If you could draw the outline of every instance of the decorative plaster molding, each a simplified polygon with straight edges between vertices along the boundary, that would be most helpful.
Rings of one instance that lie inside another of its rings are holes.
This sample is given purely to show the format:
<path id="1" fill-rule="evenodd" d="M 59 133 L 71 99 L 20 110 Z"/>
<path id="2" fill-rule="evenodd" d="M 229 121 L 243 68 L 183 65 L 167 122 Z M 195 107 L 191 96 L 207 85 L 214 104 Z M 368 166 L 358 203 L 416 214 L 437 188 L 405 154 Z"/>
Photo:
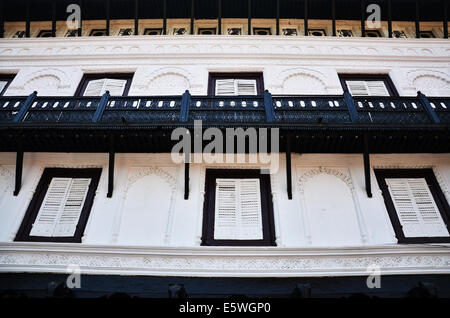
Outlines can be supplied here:
<path id="1" fill-rule="evenodd" d="M 89 245 L 26 243 L 0 243 L 0 272 L 37 272 L 66 273 L 68 264 L 78 264 L 81 268 L 81 274 L 186 276 L 227 277 L 258 277 L 355 276 L 366 276 L 368 265 L 380 265 L 382 275 L 395 274 L 450 274 L 450 251 L 447 246 L 410 246 L 394 245 L 359 248 L 310 249 L 264 248 L 199 247 L 195 248 L 153 248 L 126 246 L 97 246 Z"/>
<path id="2" fill-rule="evenodd" d="M 441 80 L 449 85 L 450 85 L 450 81 L 448 79 L 450 78 L 450 74 L 447 72 L 441 70 L 421 69 L 417 69 L 419 70 L 414 70 L 407 72 L 407 77 L 409 84 L 411 87 L 415 87 L 415 82 L 418 78 L 425 77 L 430 77 L 435 78 Z"/>
<path id="3" fill-rule="evenodd" d="M 349 59 L 354 60 L 360 58 L 375 58 L 389 61 L 400 60 L 410 61 L 415 60 L 429 61 L 431 55 L 434 61 L 448 61 L 450 57 L 450 50 L 447 39 L 430 39 L 426 41 L 419 39 L 409 39 L 365 38 L 303 37 L 305 36 L 291 37 L 267 36 L 262 41 L 259 37 L 245 36 L 228 37 L 211 35 L 207 37 L 189 36 L 166 36 L 158 38 L 144 36 L 122 37 L 107 37 L 55 38 L 1 39 L 4 48 L 0 50 L 0 60 L 8 61 L 71 59 L 82 60 L 91 59 L 105 61 L 109 59 L 122 61 L 125 57 L 128 62 L 140 57 L 147 60 L 151 58 L 164 59 L 183 56 L 196 58 L 227 57 L 235 56 L 239 58 L 272 57 L 283 59 L 292 57 L 297 59 L 306 57 L 342 60 Z"/>
<path id="4" fill-rule="evenodd" d="M 332 175 L 340 179 L 341 180 L 348 186 L 352 193 L 354 192 L 354 188 L 353 183 L 349 175 L 347 175 L 337 170 L 328 168 L 322 166 L 318 167 L 319 168 L 309 170 L 309 171 L 301 175 L 298 180 L 299 184 L 299 188 L 301 193 L 304 193 L 303 184 L 314 177 L 321 174 L 325 174 Z"/>

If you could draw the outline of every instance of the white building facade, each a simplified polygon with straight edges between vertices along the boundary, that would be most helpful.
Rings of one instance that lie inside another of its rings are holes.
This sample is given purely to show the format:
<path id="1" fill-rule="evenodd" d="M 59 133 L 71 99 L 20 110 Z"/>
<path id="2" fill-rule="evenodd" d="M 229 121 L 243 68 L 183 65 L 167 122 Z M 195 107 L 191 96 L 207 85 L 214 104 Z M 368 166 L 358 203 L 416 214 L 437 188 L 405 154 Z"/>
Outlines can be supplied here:
<path id="1" fill-rule="evenodd" d="M 96 278 L 114 283 L 126 276 L 133 280 L 159 278 L 164 280 L 147 294 L 142 286 L 119 290 L 133 295 L 166 295 L 169 284 L 183 285 L 188 295 L 289 295 L 298 284 L 310 284 L 312 296 L 349 295 L 355 293 L 402 296 L 422 282 L 432 282 L 443 296 L 450 293 L 449 211 L 450 191 L 449 115 L 450 111 L 450 44 L 441 20 L 420 22 L 420 32 L 430 32 L 435 38 L 416 38 L 415 22 L 395 21 L 392 32 L 401 30 L 406 38 L 388 38 L 387 20 L 377 29 L 381 37 L 361 37 L 361 24 L 356 20 L 337 21 L 337 36 L 304 36 L 305 19 L 251 19 L 251 29 L 269 29 L 272 35 L 247 35 L 247 19 L 222 18 L 221 32 L 239 28 L 241 35 L 199 35 L 201 29 L 212 29 L 218 34 L 217 19 L 195 20 L 193 35 L 173 35 L 179 27 L 189 29 L 190 19 L 168 19 L 164 22 L 167 35 L 144 35 L 144 29 L 161 29 L 162 19 L 138 19 L 139 35 L 121 36 L 122 29 L 134 28 L 134 20 L 110 20 L 109 36 L 89 36 L 94 29 L 104 30 L 104 20 L 82 21 L 82 37 L 66 37 L 65 21 L 56 22 L 56 37 L 39 38 L 40 31 L 51 29 L 51 21 L 30 22 L 29 38 L 13 38 L 28 22 L 4 20 L 4 38 L 0 39 L 0 79 L 4 85 L 1 98 L 0 209 L 0 269 L 5 289 L 21 290 L 30 295 L 44 296 L 48 281 L 63 282 L 73 265 L 79 266 L 85 286 L 74 293 L 87 296 Z M 170 155 L 172 130 L 182 126 L 195 135 L 193 120 L 203 120 L 204 128 L 279 128 L 279 164 L 272 174 L 257 176 L 271 165 L 260 159 L 251 163 L 247 153 L 243 162 L 218 162 L 175 163 Z M 307 31 L 320 30 L 333 34 L 332 18 L 306 20 Z M 371 289 L 364 283 L 375 267 L 388 287 Z M 349 290 L 315 289 L 315 285 L 348 280 Z M 266 292 L 259 288 L 258 279 L 273 279 L 273 288 Z M 16 277 L 40 277 L 42 286 L 25 279 L 17 283 Z M 204 278 L 217 278 L 210 287 L 198 288 Z M 239 291 L 241 277 L 251 279 L 243 293 Z M 232 277 L 226 289 L 214 283 Z M 294 36 L 281 35 L 287 29 L 296 29 Z M 339 36 L 344 29 L 352 31 L 352 37 Z"/>

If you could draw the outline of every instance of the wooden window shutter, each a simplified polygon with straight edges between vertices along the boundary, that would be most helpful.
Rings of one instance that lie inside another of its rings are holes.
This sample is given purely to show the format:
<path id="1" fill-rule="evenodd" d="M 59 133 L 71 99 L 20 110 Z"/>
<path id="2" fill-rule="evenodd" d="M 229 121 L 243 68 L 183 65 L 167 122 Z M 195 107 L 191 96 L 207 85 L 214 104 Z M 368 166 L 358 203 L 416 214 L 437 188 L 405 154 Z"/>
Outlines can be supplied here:
<path id="1" fill-rule="evenodd" d="M 233 79 L 217 79 L 216 82 L 215 92 L 217 96 L 233 96 L 236 94 L 235 87 L 235 80 Z"/>
<path id="2" fill-rule="evenodd" d="M 113 79 L 103 78 L 105 79 L 91 80 L 89 81 L 85 89 L 83 96 L 99 96 L 103 95 L 107 91 L 109 91 L 111 96 L 122 96 L 126 86 L 128 80 L 122 79 Z"/>
<path id="3" fill-rule="evenodd" d="M 448 231 L 428 186 L 426 179 L 422 178 L 385 178 L 387 185 L 404 233 L 405 237 L 440 237 L 449 235 Z"/>
<path id="4" fill-rule="evenodd" d="M 70 237 L 74 235 L 89 187 L 91 178 L 52 178 L 52 179 L 45 196 L 29 236 L 58 237 Z"/>
<path id="5" fill-rule="evenodd" d="M 216 96 L 236 96 L 257 95 L 257 81 L 253 79 L 216 79 L 216 85 L 215 90 Z"/>
<path id="6" fill-rule="evenodd" d="M 216 198 L 214 230 L 214 239 L 221 240 L 256 240 L 263 239 L 262 225 L 260 183 L 259 179 L 218 179 L 216 181 Z"/>
<path id="7" fill-rule="evenodd" d="M 384 81 L 356 81 L 350 80 L 346 81 L 347 87 L 350 93 L 354 96 L 390 96 L 389 92 Z"/>
<path id="8" fill-rule="evenodd" d="M 239 79 L 241 80 L 236 80 L 237 94 L 238 95 L 244 95 L 242 96 L 251 95 L 257 95 L 257 84 L 256 80 L 252 79 L 251 80 L 247 80 Z"/>

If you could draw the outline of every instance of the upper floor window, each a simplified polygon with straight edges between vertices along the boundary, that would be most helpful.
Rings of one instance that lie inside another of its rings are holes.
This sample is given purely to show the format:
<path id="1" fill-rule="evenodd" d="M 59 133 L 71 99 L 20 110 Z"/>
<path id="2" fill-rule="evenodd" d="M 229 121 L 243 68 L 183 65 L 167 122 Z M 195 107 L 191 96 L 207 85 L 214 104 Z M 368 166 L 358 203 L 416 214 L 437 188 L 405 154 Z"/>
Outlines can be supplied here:
<path id="1" fill-rule="evenodd" d="M 434 175 L 432 169 L 376 169 L 375 173 L 384 198 L 385 203 L 399 243 L 450 242 L 449 225 L 450 209 L 447 201 Z"/>
<path id="2" fill-rule="evenodd" d="M 252 246 L 275 245 L 271 190 L 270 185 L 270 176 L 261 174 L 259 170 L 224 170 L 207 170 L 206 174 L 205 189 L 204 216 L 202 245 L 245 245 Z"/>
<path id="3" fill-rule="evenodd" d="M 360 74 L 356 75 L 352 74 L 343 74 L 339 75 L 342 86 L 344 90 L 348 90 L 348 92 L 354 96 L 399 96 L 393 84 L 388 75 L 380 75 Z"/>
<path id="4" fill-rule="evenodd" d="M 13 79 L 14 77 L 14 75 L 0 75 L 0 96 L 1 96 L 7 91 L 8 87 Z"/>
<path id="5" fill-rule="evenodd" d="M 262 73 L 211 73 L 209 80 L 209 95 L 216 96 L 239 96 L 262 95 L 264 90 L 263 85 L 263 78 Z"/>
<path id="6" fill-rule="evenodd" d="M 46 168 L 37 187 L 17 235 L 16 241 L 68 242 L 80 242 L 84 231 L 93 202 L 101 173 L 101 169 L 74 169 Z"/>
<path id="7" fill-rule="evenodd" d="M 37 36 L 38 37 L 52 37 L 52 30 L 40 30 Z"/>
<path id="8" fill-rule="evenodd" d="M 128 93 L 132 78 L 133 74 L 90 74 L 84 76 L 80 84 L 76 96 L 99 96 L 103 95 L 107 91 L 109 91 L 111 96 L 126 96 Z"/>

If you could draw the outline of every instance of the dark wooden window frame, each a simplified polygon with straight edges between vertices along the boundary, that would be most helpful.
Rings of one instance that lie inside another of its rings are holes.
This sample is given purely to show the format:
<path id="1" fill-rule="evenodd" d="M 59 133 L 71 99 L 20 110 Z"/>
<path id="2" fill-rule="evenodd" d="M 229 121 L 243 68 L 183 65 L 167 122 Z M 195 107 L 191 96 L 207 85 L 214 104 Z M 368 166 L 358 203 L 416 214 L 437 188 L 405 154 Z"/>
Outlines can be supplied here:
<path id="1" fill-rule="evenodd" d="M 159 34 L 158 35 L 161 35 L 163 34 L 163 28 L 145 28 L 143 34 L 144 35 L 151 35 L 147 33 L 153 31 L 159 31 Z M 157 36 L 157 35 L 153 35 L 153 36 Z"/>
<path id="2" fill-rule="evenodd" d="M 40 30 L 37 36 L 39 38 L 41 38 L 44 33 L 50 33 L 50 36 L 51 38 L 52 30 L 43 29 L 41 30 Z"/>
<path id="3" fill-rule="evenodd" d="M 362 81 L 384 81 L 385 84 L 390 96 L 396 97 L 400 96 L 399 95 L 396 88 L 389 75 L 387 74 L 339 74 L 339 78 L 343 89 L 344 91 L 348 91 L 348 88 L 346 82 L 347 80 Z"/>
<path id="4" fill-rule="evenodd" d="M 5 87 L 0 92 L 0 96 L 4 96 L 3 95 L 7 90 L 10 84 L 16 75 L 14 74 L 0 74 L 0 80 L 3 81 L 7 81 L 7 83 Z"/>
<path id="5" fill-rule="evenodd" d="M 91 29 L 90 34 L 89 32 L 89 36 L 97 36 L 93 34 L 96 32 L 105 32 L 105 34 L 100 36 L 108 36 L 107 35 L 107 29 Z M 97 35 L 99 36 L 101 35 Z"/>
<path id="6" fill-rule="evenodd" d="M 218 73 L 212 72 L 214 73 L 209 73 L 208 88 L 208 96 L 215 96 L 215 85 L 217 79 L 255 79 L 257 84 L 257 94 L 262 96 L 264 92 L 264 88 L 263 73 L 261 72 L 242 72 Z"/>
<path id="7" fill-rule="evenodd" d="M 123 93 L 122 96 L 127 96 L 129 91 L 134 74 L 132 73 L 94 73 L 92 74 L 84 74 L 76 91 L 75 96 L 83 96 L 83 94 L 89 81 L 93 80 L 104 79 L 102 78 L 120 79 L 127 80 L 127 82 Z"/>
<path id="8" fill-rule="evenodd" d="M 26 212 L 24 218 L 14 241 L 50 242 L 65 242 L 80 243 L 88 220 L 101 174 L 102 170 L 101 168 L 72 169 L 73 168 L 46 168 L 44 171 L 38 184 L 35 192 Z M 91 178 L 91 180 L 84 204 L 76 229 L 74 236 L 70 237 L 51 237 L 29 236 L 31 230 L 48 189 L 50 183 L 53 177 L 78 178 Z"/>
<path id="9" fill-rule="evenodd" d="M 402 228 L 401 224 L 387 186 L 385 179 L 388 178 L 424 178 L 427 182 L 434 200 L 438 208 L 444 222 L 448 230 L 450 231 L 450 207 L 441 189 L 432 169 L 374 169 L 376 177 L 382 193 L 389 217 L 393 226 L 393 228 L 399 243 L 410 243 L 414 244 L 419 243 L 446 243 L 450 242 L 450 236 L 446 237 L 405 237 Z"/>
<path id="10" fill-rule="evenodd" d="M 229 170 L 223 169 L 207 169 L 205 181 L 205 197 L 203 211 L 203 217 L 202 246 L 276 246 L 275 239 L 275 234 L 273 210 L 273 205 L 270 180 L 270 174 L 261 174 L 259 170 L 233 169 Z M 216 178 L 238 178 L 240 179 L 257 178 L 260 180 L 261 205 L 262 209 L 263 240 L 214 240 L 215 203 Z"/>
<path id="11" fill-rule="evenodd" d="M 206 27 L 202 28 L 198 28 L 197 33 L 198 34 L 200 35 L 202 31 L 206 30 L 210 30 L 213 31 L 212 35 L 216 35 L 217 33 L 217 28 L 215 27 Z"/>

